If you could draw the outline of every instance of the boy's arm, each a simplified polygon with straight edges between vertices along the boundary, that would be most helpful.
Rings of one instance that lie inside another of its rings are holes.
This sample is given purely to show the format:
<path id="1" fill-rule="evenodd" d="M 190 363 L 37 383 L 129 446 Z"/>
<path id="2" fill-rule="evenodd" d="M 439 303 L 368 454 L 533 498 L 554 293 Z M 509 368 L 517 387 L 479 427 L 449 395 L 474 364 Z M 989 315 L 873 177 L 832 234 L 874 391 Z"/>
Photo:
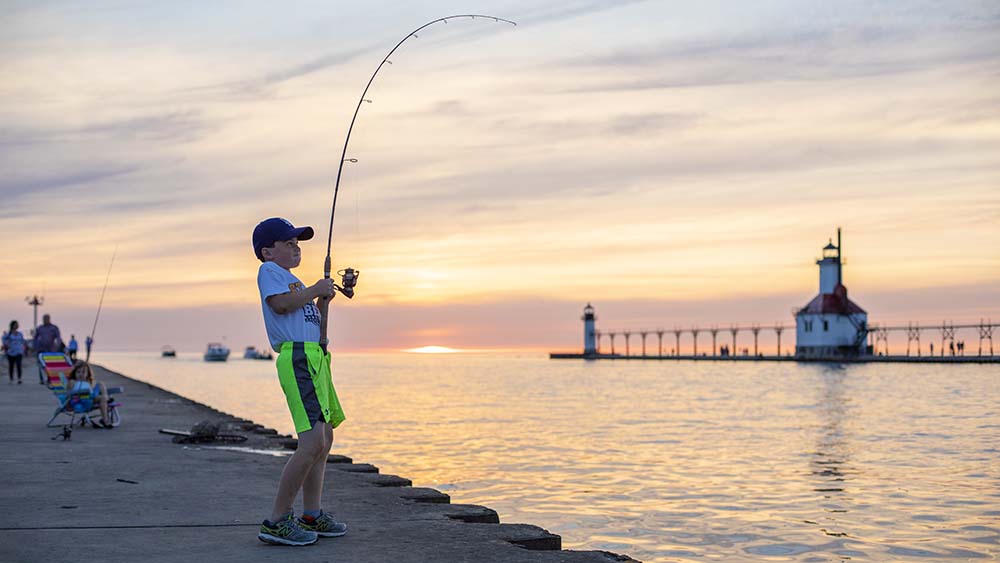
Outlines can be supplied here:
<path id="1" fill-rule="evenodd" d="M 267 297 L 265 300 L 269 307 L 277 314 L 286 314 L 302 308 L 303 306 L 319 297 L 327 297 L 332 298 L 334 294 L 333 283 L 333 279 L 321 279 L 314 285 L 300 291 L 292 291 Z"/>

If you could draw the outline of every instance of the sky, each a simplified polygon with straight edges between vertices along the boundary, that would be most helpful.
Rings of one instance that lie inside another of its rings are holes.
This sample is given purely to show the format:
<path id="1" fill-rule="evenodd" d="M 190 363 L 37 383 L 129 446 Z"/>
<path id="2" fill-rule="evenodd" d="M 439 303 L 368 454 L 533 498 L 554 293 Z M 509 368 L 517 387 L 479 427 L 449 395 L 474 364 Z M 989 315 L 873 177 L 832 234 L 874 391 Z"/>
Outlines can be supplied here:
<path id="1" fill-rule="evenodd" d="M 332 247 L 334 267 L 361 270 L 357 298 L 334 300 L 330 332 L 336 351 L 380 351 L 435 345 L 464 349 L 573 349 L 582 346 L 582 306 L 593 302 L 601 329 L 793 323 L 792 312 L 818 293 L 817 257 L 838 226 L 843 228 L 846 286 L 875 323 L 1000 320 L 1000 5 L 995 2 L 783 1 L 578 1 L 414 2 L 5 2 L 0 12 L 0 180 L 0 319 L 32 323 L 25 295 L 45 295 L 43 308 L 66 333 L 90 333 L 112 256 L 116 255 L 95 338 L 108 350 L 202 349 L 208 341 L 223 340 L 234 347 L 265 344 L 250 235 L 258 220 L 277 215 L 316 230 L 295 273 L 309 284 L 321 277 L 335 176 L 351 116 L 368 78 L 391 47 L 422 23 L 451 14 L 482 13 L 517 21 L 517 27 L 480 18 L 435 24 L 404 43 L 374 81 L 351 136 L 341 183 Z"/>

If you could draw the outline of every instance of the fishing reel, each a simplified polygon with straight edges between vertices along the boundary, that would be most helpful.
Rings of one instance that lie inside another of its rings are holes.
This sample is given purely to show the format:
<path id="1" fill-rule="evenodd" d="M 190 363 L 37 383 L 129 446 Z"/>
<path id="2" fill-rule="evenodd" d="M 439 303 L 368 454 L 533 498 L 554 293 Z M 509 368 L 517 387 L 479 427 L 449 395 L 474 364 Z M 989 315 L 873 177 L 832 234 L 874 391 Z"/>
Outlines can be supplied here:
<path id="1" fill-rule="evenodd" d="M 354 289 L 361 271 L 351 268 L 347 268 L 337 272 L 341 277 L 341 285 L 334 284 L 334 288 L 350 299 L 354 297 Z"/>

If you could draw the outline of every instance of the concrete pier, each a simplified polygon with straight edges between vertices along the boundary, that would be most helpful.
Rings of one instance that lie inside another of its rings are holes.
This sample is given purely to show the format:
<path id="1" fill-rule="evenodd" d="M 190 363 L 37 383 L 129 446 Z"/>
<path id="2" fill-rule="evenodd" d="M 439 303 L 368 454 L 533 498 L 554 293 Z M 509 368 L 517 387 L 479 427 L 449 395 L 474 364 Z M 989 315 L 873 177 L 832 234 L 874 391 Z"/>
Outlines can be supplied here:
<path id="1" fill-rule="evenodd" d="M 596 551 L 562 551 L 560 537 L 529 524 L 501 524 L 495 511 L 482 506 L 451 504 L 449 496 L 435 490 L 411 486 L 409 479 L 380 473 L 376 467 L 333 454 L 328 464 L 324 498 L 325 507 L 350 526 L 347 536 L 321 540 L 313 546 L 293 548 L 264 545 L 255 538 L 259 524 L 269 511 L 287 449 L 295 442 L 271 430 L 98 367 L 95 372 L 99 381 L 124 388 L 121 426 L 111 431 L 75 427 L 70 440 L 54 439 L 61 430 L 44 426 L 57 405 L 50 391 L 38 383 L 36 363 L 26 359 L 24 384 L 9 385 L 5 361 L 0 368 L 0 471 L 5 485 L 0 492 L 0 561 L 18 562 L 100 560 L 106 562 L 200 561 L 248 563 L 270 561 L 390 562 L 529 562 L 603 563 L 634 560 L 625 556 Z M 274 455 L 173 443 L 170 437 L 157 432 L 161 428 L 184 430 L 205 419 L 223 423 L 224 432 L 245 434 L 250 439 L 240 447 L 267 451 Z"/>

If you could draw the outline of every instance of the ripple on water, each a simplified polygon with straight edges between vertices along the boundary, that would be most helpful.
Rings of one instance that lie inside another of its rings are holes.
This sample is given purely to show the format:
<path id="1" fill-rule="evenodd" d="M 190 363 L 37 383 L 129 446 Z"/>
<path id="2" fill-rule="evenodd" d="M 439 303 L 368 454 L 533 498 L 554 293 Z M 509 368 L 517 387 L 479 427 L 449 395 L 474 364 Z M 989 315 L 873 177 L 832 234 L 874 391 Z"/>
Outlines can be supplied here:
<path id="1" fill-rule="evenodd" d="M 773 556 L 779 556 L 796 555 L 813 551 L 820 551 L 813 546 L 803 544 L 787 543 L 781 544 L 772 544 L 748 547 L 743 549 L 748 553 L 756 555 Z"/>

